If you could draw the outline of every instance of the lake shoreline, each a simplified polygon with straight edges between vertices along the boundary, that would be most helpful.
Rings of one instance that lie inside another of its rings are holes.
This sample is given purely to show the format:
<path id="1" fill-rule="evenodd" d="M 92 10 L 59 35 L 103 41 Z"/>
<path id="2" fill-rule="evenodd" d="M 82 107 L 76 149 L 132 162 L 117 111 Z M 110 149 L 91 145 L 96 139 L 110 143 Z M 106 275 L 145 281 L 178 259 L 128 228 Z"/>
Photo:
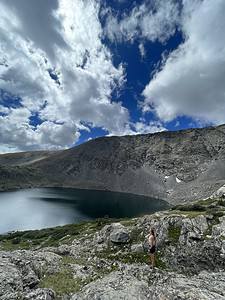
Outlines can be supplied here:
<path id="1" fill-rule="evenodd" d="M 104 188 L 96 188 L 82 187 L 74 185 L 63 185 L 54 184 L 50 185 L 36 185 L 30 186 L 32 185 L 25 186 L 27 185 L 9 188 L 4 188 L 0 187 L 0 193 L 5 192 L 10 192 L 22 190 L 26 190 L 42 188 L 56 188 L 69 189 L 82 190 L 86 190 L 99 191 L 99 192 L 103 191 L 116 193 L 120 193 L 137 196 L 142 196 L 148 198 L 153 198 L 157 200 L 162 200 L 168 203 L 169 206 L 173 206 L 168 201 L 168 199 L 158 197 L 157 195 L 153 196 L 140 193 L 132 193 L 120 190 L 116 190 Z"/>
<path id="2" fill-rule="evenodd" d="M 2 233 L 21 230 L 26 230 L 46 228 L 73 223 L 79 223 L 84 220 L 90 220 L 104 217 L 115 218 L 122 218 L 140 216 L 147 213 L 153 213 L 160 210 L 168 209 L 171 207 L 166 201 L 159 199 L 127 193 L 114 192 L 110 191 L 82 189 L 77 189 L 69 187 L 43 187 L 39 188 L 18 189 L 0 193 L 0 218 L 2 221 L 0 229 Z M 6 219 L 7 212 L 10 212 L 9 216 Z"/>

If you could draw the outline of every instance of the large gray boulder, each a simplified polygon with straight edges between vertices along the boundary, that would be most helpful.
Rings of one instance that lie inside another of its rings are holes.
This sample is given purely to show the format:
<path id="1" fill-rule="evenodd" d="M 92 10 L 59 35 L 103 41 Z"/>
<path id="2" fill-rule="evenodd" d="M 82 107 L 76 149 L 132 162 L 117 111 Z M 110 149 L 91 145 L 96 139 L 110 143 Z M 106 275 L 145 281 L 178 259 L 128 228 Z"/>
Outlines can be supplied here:
<path id="1" fill-rule="evenodd" d="M 109 225 L 104 226 L 101 231 L 97 233 L 96 238 L 97 243 L 108 243 L 110 242 L 116 244 L 125 243 L 129 242 L 130 238 L 130 235 L 126 227 L 122 225 L 122 224 L 118 222 L 119 223 L 113 223 Z"/>
<path id="2" fill-rule="evenodd" d="M 0 299 L 3 300 L 10 300 L 19 299 L 19 296 L 22 294 L 23 290 L 23 286 L 22 275 L 21 273 L 16 267 L 13 263 L 11 263 L 9 259 L 4 257 L 0 257 Z"/>
<path id="3" fill-rule="evenodd" d="M 82 292 L 74 295 L 71 300 L 84 300 L 82 299 L 91 300 L 138 300 L 136 299 L 142 300 L 149 299 L 149 288 L 147 282 L 137 279 L 131 272 L 130 276 L 128 273 L 124 274 L 123 272 L 117 271 L 119 272 L 114 272 L 103 278 L 87 285 Z"/>
<path id="4" fill-rule="evenodd" d="M 131 252 L 137 253 L 141 253 L 145 251 L 144 250 L 143 244 L 139 243 L 140 244 L 135 244 L 131 245 Z"/>
<path id="5" fill-rule="evenodd" d="M 110 234 L 110 241 L 114 243 L 125 243 L 129 242 L 130 238 L 129 234 L 127 230 L 124 226 L 115 226 L 117 227 L 113 228 L 112 232 Z"/>
<path id="6" fill-rule="evenodd" d="M 26 295 L 26 299 L 47 299 L 49 300 L 54 299 L 54 293 L 48 290 L 36 289 L 40 281 L 40 278 L 44 276 L 44 274 L 53 274 L 59 271 L 60 267 L 60 263 L 61 257 L 54 253 L 46 251 L 17 250 L 17 251 L 8 252 L 0 251 L 0 300 L 6 300 L 23 299 L 24 295 Z"/>
<path id="7" fill-rule="evenodd" d="M 179 239 L 180 242 L 185 245 L 189 244 L 190 245 L 194 242 L 192 241 L 200 240 L 203 238 L 205 233 L 208 228 L 208 225 L 206 217 L 202 215 L 200 215 L 194 218 L 183 218 L 182 223 L 181 231 L 181 235 Z"/>

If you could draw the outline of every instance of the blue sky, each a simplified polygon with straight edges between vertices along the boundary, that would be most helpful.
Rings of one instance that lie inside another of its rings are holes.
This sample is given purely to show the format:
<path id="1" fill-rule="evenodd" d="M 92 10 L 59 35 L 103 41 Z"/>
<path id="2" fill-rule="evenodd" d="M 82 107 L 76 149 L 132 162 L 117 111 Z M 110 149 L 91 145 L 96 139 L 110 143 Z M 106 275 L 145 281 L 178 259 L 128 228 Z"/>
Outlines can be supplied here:
<path id="1" fill-rule="evenodd" d="M 118 135 L 150 133 L 165 130 L 178 130 L 193 127 L 201 127 L 225 123 L 225 38 L 223 33 L 225 4 L 223 0 L 149 0 L 130 1 L 126 0 L 115 1 L 99 0 L 56 0 L 20 0 L 1 0 L 0 5 L 0 142 L 0 153 L 44 149 L 64 149 L 96 137 L 107 135 Z"/>

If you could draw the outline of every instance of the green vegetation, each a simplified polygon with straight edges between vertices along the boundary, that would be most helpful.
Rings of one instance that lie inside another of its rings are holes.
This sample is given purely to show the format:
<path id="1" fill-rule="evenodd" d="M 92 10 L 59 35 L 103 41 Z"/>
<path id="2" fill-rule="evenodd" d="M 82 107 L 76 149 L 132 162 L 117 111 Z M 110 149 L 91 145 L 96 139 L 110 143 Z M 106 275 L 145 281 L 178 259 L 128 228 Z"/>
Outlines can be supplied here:
<path id="1" fill-rule="evenodd" d="M 139 228 L 134 228 L 131 232 L 130 234 L 131 238 L 131 242 L 134 243 L 136 243 L 144 241 L 145 237 L 143 233 L 143 229 Z"/>
<path id="2" fill-rule="evenodd" d="M 73 278 L 72 272 L 69 270 L 63 269 L 59 272 L 54 274 L 48 275 L 43 276 L 39 284 L 39 287 L 44 288 L 50 288 L 54 290 L 56 292 L 57 296 L 62 296 L 60 295 L 74 293 L 80 290 L 81 286 L 85 284 L 80 278 Z"/>
<path id="3" fill-rule="evenodd" d="M 225 212 L 217 209 L 211 209 L 207 210 L 208 214 L 212 215 L 214 219 L 218 219 L 218 218 L 223 216 Z"/>
<path id="4" fill-rule="evenodd" d="M 202 215 L 206 214 L 206 212 L 207 206 L 203 205 L 203 203 L 201 202 L 196 202 L 196 203 L 181 205 L 177 205 L 171 208 L 170 213 L 171 214 L 180 214 L 185 215 L 190 218 L 194 218 L 198 216 L 198 215 Z"/>
<path id="5" fill-rule="evenodd" d="M 20 231 L 13 232 L 6 235 L 0 235 L 0 249 L 8 251 L 8 250 L 23 249 L 32 249 L 37 247 L 37 246 L 41 248 L 49 246 L 58 246 L 61 244 L 70 244 L 75 238 L 79 238 L 88 234 L 92 234 L 99 230 L 104 226 L 113 222 L 113 219 L 100 219 L 93 221 L 88 222 L 84 222 L 77 224 L 71 224 L 63 226 L 58 226 L 53 228 L 49 228 L 38 230 Z"/>
<path id="6" fill-rule="evenodd" d="M 95 254 L 100 258 L 107 259 L 117 262 L 120 262 L 129 264 L 138 263 L 150 264 L 150 257 L 148 253 L 144 252 L 137 252 L 123 251 L 125 252 L 119 251 L 116 252 L 112 250 L 114 249 L 109 248 L 107 249 L 102 251 Z M 156 255 L 156 267 L 160 268 L 161 269 L 166 269 L 166 265 L 162 258 L 163 257 L 162 253 L 157 252 Z"/>
<path id="7" fill-rule="evenodd" d="M 110 248 L 97 253 L 97 254 L 99 258 L 109 259 L 110 260 L 117 261 L 130 264 L 135 263 L 149 263 L 149 255 L 146 253 L 134 253 L 129 251 L 125 252 L 115 252 L 111 249 Z"/>
<path id="8" fill-rule="evenodd" d="M 215 203 L 217 201 L 213 198 L 207 198 L 209 199 L 199 200 L 196 202 L 198 205 L 209 206 Z"/>
<path id="9" fill-rule="evenodd" d="M 224 198 L 220 198 L 218 201 L 218 205 L 223 206 L 225 207 L 225 199 Z"/>
<path id="10" fill-rule="evenodd" d="M 166 264 L 163 260 L 163 252 L 157 252 L 156 255 L 156 267 L 157 267 L 162 270 L 164 270 L 168 269 L 167 265 Z"/>
<path id="11" fill-rule="evenodd" d="M 175 206 L 170 210 L 169 214 L 180 214 L 185 215 L 190 218 L 193 218 L 198 216 L 199 215 L 212 215 L 212 220 L 208 220 L 209 226 L 207 230 L 204 235 L 205 237 L 212 234 L 212 228 L 213 226 L 218 224 L 219 223 L 219 219 L 220 217 L 225 215 L 225 199 L 221 198 L 215 199 L 208 198 L 208 199 L 196 201 L 195 203 L 184 205 L 179 205 Z M 176 243 L 176 240 L 179 239 L 179 229 L 175 230 L 175 228 L 169 228 L 169 232 L 168 233 L 173 243 Z"/>
<path id="12" fill-rule="evenodd" d="M 70 264 L 83 264 L 87 261 L 84 259 L 82 260 L 81 258 L 79 259 L 76 258 L 68 255 L 67 256 L 63 256 L 61 260 L 61 264 L 64 265 L 68 266 Z"/>
<path id="13" fill-rule="evenodd" d="M 172 243 L 172 244 L 176 244 L 178 242 L 181 232 L 181 227 L 179 226 L 174 226 L 170 225 L 168 228 L 168 237 Z"/>
<path id="14" fill-rule="evenodd" d="M 169 214 L 170 215 L 183 215 L 188 217 L 189 218 L 194 218 L 200 215 L 205 215 L 206 213 L 206 211 L 202 212 L 196 211 L 184 211 L 172 210 L 174 211 L 170 211 Z"/>
<path id="15" fill-rule="evenodd" d="M 15 243 L 13 239 L 7 239 L 9 238 L 3 239 L 2 240 L 0 236 L 0 250 L 11 251 L 19 249 L 29 249 L 30 247 L 30 241 L 22 240 L 18 241 L 20 242 Z"/>
<path id="16" fill-rule="evenodd" d="M 205 215 L 210 214 L 214 216 L 214 218 L 217 218 L 225 214 L 225 209 L 222 207 L 225 207 L 225 202 L 222 198 L 218 199 L 214 199 L 208 198 L 210 199 L 200 200 L 190 204 L 181 205 L 177 205 L 171 208 L 169 212 L 170 216 L 172 214 L 180 214 L 185 215 L 190 218 L 194 218 L 198 216 L 199 215 Z"/>
<path id="17" fill-rule="evenodd" d="M 59 297 L 66 294 L 74 293 L 78 291 L 85 285 L 96 279 L 98 277 L 92 277 L 90 276 L 85 278 L 75 277 L 74 277 L 71 269 L 71 265 L 76 264 L 84 265 L 86 264 L 86 260 L 84 258 L 80 257 L 79 259 L 71 256 L 63 256 L 60 262 L 61 267 L 60 271 L 54 274 L 46 274 L 46 272 L 43 272 L 40 277 L 41 277 L 41 280 L 39 284 L 39 287 L 46 288 L 52 288 L 56 293 L 57 297 Z"/>
<path id="18" fill-rule="evenodd" d="M 134 219 L 126 218 L 128 219 L 124 218 L 119 222 L 124 226 L 127 227 L 136 225 L 137 220 L 135 219 Z"/>
<path id="19" fill-rule="evenodd" d="M 225 200 L 221 198 L 215 199 L 214 197 L 213 199 L 209 198 L 204 200 L 199 200 L 195 202 L 188 204 L 181 205 L 177 205 L 171 208 L 171 210 L 182 211 L 194 211 L 203 212 L 211 208 L 214 208 L 220 206 L 225 206 Z"/>
<path id="20" fill-rule="evenodd" d="M 185 211 L 191 211 L 204 212 L 206 209 L 206 207 L 197 203 L 193 203 L 195 204 L 181 205 L 179 205 L 172 207 L 172 210 Z"/>

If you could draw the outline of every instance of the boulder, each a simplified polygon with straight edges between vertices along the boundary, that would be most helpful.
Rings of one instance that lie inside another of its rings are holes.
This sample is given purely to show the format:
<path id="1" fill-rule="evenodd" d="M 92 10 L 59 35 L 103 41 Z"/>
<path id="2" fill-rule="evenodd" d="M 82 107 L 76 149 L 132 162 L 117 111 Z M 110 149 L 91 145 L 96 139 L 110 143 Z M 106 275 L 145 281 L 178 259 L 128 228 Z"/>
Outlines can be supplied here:
<path id="1" fill-rule="evenodd" d="M 23 286 L 22 275 L 21 273 L 14 264 L 10 262 L 9 258 L 3 257 L 5 256 L 0 257 L 0 299 L 4 300 L 8 299 L 11 300 L 18 299 L 19 295 L 21 295 L 23 291 Z"/>
<path id="2" fill-rule="evenodd" d="M 61 257 L 56 254 L 50 252 L 25 250 L 16 250 L 18 251 L 6 252 L 0 251 L 0 300 L 6 300 L 23 299 L 23 294 L 28 294 L 25 299 L 54 299 L 54 293 L 46 290 L 35 289 L 33 294 L 30 295 L 29 293 L 32 289 L 36 288 L 40 280 L 38 279 L 47 273 L 50 274 L 57 272 L 60 268 L 60 264 L 59 264 Z"/>
<path id="3" fill-rule="evenodd" d="M 212 273 L 204 272 L 192 277 L 173 272 L 168 272 L 155 269 L 153 272 L 149 266 L 138 264 L 134 264 L 131 266 L 124 266 L 122 270 L 113 272 L 101 279 L 95 281 L 87 285 L 79 292 L 72 296 L 71 300 L 96 300 L 137 300 L 172 300 L 176 299 L 183 300 L 194 300 L 199 299 L 212 300 L 216 299 L 221 300 L 225 300 L 225 291 L 224 272 Z"/>
<path id="4" fill-rule="evenodd" d="M 202 215 L 200 215 L 194 218 L 184 218 L 182 222 L 181 233 L 181 235 L 179 239 L 179 242 L 184 245 L 190 245 L 194 242 L 192 241 L 201 240 L 204 236 L 204 234 L 208 228 L 208 223 L 206 217 Z"/>
<path id="5" fill-rule="evenodd" d="M 149 299 L 149 287 L 147 283 L 143 280 L 138 280 L 134 275 L 117 271 L 118 272 L 113 272 L 106 276 L 102 279 L 97 280 L 89 284 L 84 288 L 82 292 L 74 295 L 70 300 L 84 300 L 82 299 L 91 300 L 115 300 L 119 299 L 128 300 L 138 300 L 136 299 L 142 300 Z"/>
<path id="6" fill-rule="evenodd" d="M 212 237 L 220 237 L 225 238 L 225 216 L 219 218 L 220 223 L 216 225 L 215 224 L 212 228 Z"/>
<path id="7" fill-rule="evenodd" d="M 96 239 L 97 243 L 106 243 L 111 242 L 116 244 L 119 243 L 125 243 L 129 242 L 130 238 L 130 235 L 126 227 L 124 226 L 120 223 L 112 223 L 112 224 L 104 226 L 101 231 L 97 233 Z"/>
<path id="8" fill-rule="evenodd" d="M 26 300 L 54 300 L 55 298 L 55 293 L 52 289 L 42 288 L 44 289 L 39 288 L 37 289 L 32 291 L 26 294 L 23 299 Z"/>
<path id="9" fill-rule="evenodd" d="M 220 197 L 225 197 L 225 185 L 223 185 L 223 186 L 219 188 L 216 192 L 212 194 L 211 198 Z"/>
<path id="10" fill-rule="evenodd" d="M 166 277 L 164 276 L 155 282 L 151 288 L 151 299 L 158 300 L 164 299 L 169 300 L 179 299 L 180 300 L 194 300 L 198 299 L 205 300 L 225 300 L 225 290 L 224 273 L 213 273 L 203 272 L 198 275 L 191 277 L 180 274 L 171 273 Z"/>
<path id="11" fill-rule="evenodd" d="M 129 242 L 130 238 L 129 234 L 127 230 L 128 229 L 122 228 L 117 228 L 113 230 L 110 235 L 110 241 L 114 243 L 125 243 Z"/>
<path id="12" fill-rule="evenodd" d="M 144 249 L 142 244 L 133 244 L 131 247 L 131 252 L 137 253 L 141 253 L 144 252 Z"/>

